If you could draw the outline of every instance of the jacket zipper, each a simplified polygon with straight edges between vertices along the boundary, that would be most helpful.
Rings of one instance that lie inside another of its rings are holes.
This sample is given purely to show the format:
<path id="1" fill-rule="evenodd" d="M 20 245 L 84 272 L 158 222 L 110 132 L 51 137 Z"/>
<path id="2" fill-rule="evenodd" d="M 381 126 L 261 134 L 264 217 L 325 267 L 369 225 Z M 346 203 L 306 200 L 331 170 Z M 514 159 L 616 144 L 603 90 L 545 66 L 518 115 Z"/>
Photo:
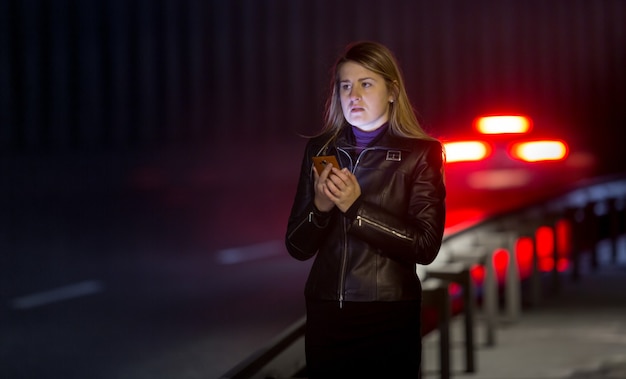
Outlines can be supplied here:
<path id="1" fill-rule="evenodd" d="M 369 219 L 363 217 L 359 215 L 357 217 L 358 225 L 361 226 L 363 222 L 367 223 L 388 233 L 393 235 L 407 240 L 411 240 L 411 237 L 401 233 L 397 231 L 386 226 Z"/>
<path id="2" fill-rule="evenodd" d="M 343 308 L 345 280 L 346 275 L 347 261 L 348 242 L 347 241 L 347 229 L 346 220 L 343 220 L 343 250 L 342 255 L 339 285 L 339 308 L 341 309 Z"/>
<path id="3" fill-rule="evenodd" d="M 339 281 L 339 286 L 338 290 L 339 294 L 339 306 L 341 310 L 343 308 L 345 279 L 346 276 L 348 248 L 347 229 L 348 227 L 347 222 L 344 218 L 343 223 L 343 233 L 344 243 L 342 255 L 341 266 Z M 360 152 L 355 163 L 354 164 L 351 156 L 348 152 L 341 148 L 337 147 L 336 150 L 342 153 L 347 157 L 350 162 L 351 166 L 350 170 L 353 174 L 355 172 L 359 162 L 361 158 L 366 151 L 372 150 L 376 150 L 376 148 L 367 148 Z"/>
<path id="4" fill-rule="evenodd" d="M 343 220 L 343 247 L 340 273 L 338 289 L 339 295 L 339 308 L 343 309 L 344 293 L 345 279 L 346 275 L 347 263 L 347 253 L 348 249 L 347 234 L 347 224 L 346 220 Z M 353 164 L 352 158 L 349 153 L 344 150 L 340 148 L 337 148 L 337 151 L 343 153 L 347 157 L 350 162 L 350 170 L 353 174 L 357 164 Z"/>

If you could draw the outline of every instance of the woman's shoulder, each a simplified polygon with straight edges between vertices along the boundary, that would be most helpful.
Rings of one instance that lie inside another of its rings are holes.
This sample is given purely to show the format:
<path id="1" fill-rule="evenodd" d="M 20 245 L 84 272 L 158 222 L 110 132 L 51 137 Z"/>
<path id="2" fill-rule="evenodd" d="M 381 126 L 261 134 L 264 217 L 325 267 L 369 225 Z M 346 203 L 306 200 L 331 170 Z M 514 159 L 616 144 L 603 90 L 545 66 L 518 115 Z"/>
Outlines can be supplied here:
<path id="1" fill-rule="evenodd" d="M 333 137 L 332 133 L 323 133 L 313 136 L 309 137 L 307 143 L 307 150 L 311 151 L 315 151 L 320 150 L 329 145 L 329 142 Z"/>
<path id="2" fill-rule="evenodd" d="M 308 138 L 308 143 L 313 145 L 318 144 L 322 145 L 324 144 L 332 138 L 332 133 L 326 132 L 324 133 L 319 134 L 309 137 Z"/>
<path id="3" fill-rule="evenodd" d="M 395 136 L 393 143 L 399 147 L 410 150 L 442 150 L 442 143 L 435 138 L 431 138 L 425 137 L 426 138 L 409 137 Z"/>

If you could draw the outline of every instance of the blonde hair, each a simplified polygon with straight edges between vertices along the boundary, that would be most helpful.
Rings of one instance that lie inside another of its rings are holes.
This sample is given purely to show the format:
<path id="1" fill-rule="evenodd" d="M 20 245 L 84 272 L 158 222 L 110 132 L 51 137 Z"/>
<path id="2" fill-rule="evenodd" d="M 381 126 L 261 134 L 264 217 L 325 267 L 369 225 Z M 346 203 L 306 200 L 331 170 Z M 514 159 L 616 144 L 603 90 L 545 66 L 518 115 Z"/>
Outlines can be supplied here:
<path id="1" fill-rule="evenodd" d="M 321 133 L 330 133 L 335 138 L 347 123 L 342 112 L 339 90 L 339 70 L 342 64 L 349 62 L 354 62 L 382 76 L 394 100 L 390 105 L 389 118 L 389 130 L 396 135 L 409 138 L 432 139 L 423 129 L 419 123 L 407 95 L 402 75 L 395 58 L 389 49 L 379 43 L 368 41 L 363 41 L 348 45 L 333 67 L 330 86 L 330 93 L 326 103 L 325 116 L 325 122 Z"/>

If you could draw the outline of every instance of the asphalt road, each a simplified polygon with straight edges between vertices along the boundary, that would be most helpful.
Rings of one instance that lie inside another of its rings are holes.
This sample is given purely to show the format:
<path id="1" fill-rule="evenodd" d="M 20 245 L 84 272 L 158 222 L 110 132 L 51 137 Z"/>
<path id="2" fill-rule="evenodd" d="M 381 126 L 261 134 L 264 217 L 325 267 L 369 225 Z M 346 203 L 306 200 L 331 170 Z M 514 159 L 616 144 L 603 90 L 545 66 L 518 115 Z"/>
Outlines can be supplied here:
<path id="1" fill-rule="evenodd" d="M 288 256 L 283 245 L 284 229 L 293 191 L 293 176 L 280 173 L 237 179 L 237 173 L 223 174 L 207 171 L 191 187 L 188 176 L 201 174 L 191 169 L 184 173 L 156 164 L 135 164 L 108 174 L 102 169 L 115 167 L 115 163 L 89 162 L 98 174 L 88 174 L 78 165 L 61 170 L 61 164 L 15 162 L 2 173 L 15 184 L 1 184 L 0 217 L 0 379 L 33 378 L 212 378 L 226 372 L 304 314 L 303 288 L 309 266 Z M 126 187 L 111 183 L 110 177 L 123 175 Z M 255 191 L 249 182 L 268 183 L 263 191 Z M 56 168 L 54 183 L 48 183 L 45 172 Z M 38 178 L 24 179 L 31 170 Z"/>
<path id="2" fill-rule="evenodd" d="M 232 159 L 232 150 L 180 154 L 166 157 L 74 156 L 51 159 L 44 157 L 4 160 L 0 166 L 0 300 L 0 378 L 80 378 L 105 379 L 213 378 L 223 374 L 304 315 L 303 287 L 311 262 L 298 262 L 287 255 L 282 242 L 303 146 L 289 143 L 278 149 L 271 146 Z M 486 209 L 474 201 L 471 208 L 449 208 L 449 224 L 479 215 Z M 494 204 L 488 196 L 484 204 Z"/>

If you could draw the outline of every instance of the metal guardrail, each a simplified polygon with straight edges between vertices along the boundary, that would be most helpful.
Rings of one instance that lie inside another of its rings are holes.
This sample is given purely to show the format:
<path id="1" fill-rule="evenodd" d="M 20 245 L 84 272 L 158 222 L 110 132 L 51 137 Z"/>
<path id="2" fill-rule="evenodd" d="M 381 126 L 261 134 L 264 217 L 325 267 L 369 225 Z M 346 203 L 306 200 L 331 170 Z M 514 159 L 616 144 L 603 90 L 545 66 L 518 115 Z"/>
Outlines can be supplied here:
<path id="1" fill-rule="evenodd" d="M 305 368 L 304 347 L 304 334 L 306 322 L 306 317 L 303 317 L 290 326 L 283 332 L 267 344 L 266 347 L 258 351 L 220 377 L 220 379 L 243 379 L 262 378 L 266 379 L 277 378 L 289 378 L 296 377 Z"/>
<path id="2" fill-rule="evenodd" d="M 580 184 L 558 196 L 530 206 L 477 220 L 459 230 L 445 236 L 440 254 L 432 266 L 418 266 L 418 273 L 424 282 L 424 305 L 435 307 L 441 316 L 438 327 L 439 334 L 440 378 L 445 379 L 450 377 L 449 309 L 447 283 L 456 281 L 464 286 L 464 295 L 474 297 L 470 281 L 463 281 L 468 274 L 468 267 L 475 264 L 483 265 L 486 269 L 486 275 L 482 290 L 483 296 L 482 312 L 486 327 L 486 345 L 496 345 L 495 331 L 497 318 L 501 317 L 498 307 L 498 286 L 493 265 L 492 254 L 495 249 L 503 248 L 509 252 L 508 265 L 504 283 L 505 317 L 509 322 L 521 318 L 521 293 L 519 271 L 515 254 L 515 240 L 524 236 L 534 239 L 537 228 L 541 226 L 555 227 L 558 220 L 567 219 L 572 227 L 572 278 L 579 278 L 582 249 L 588 249 L 591 267 L 597 267 L 595 244 L 598 238 L 598 223 L 601 218 L 607 220 L 608 236 L 613 244 L 613 261 L 617 250 L 614 244 L 618 235 L 624 232 L 626 208 L 626 173 Z M 261 349 L 219 378 L 224 379 L 272 379 L 305 377 L 304 339 L 305 317 L 303 317 Z M 474 327 L 474 306 L 464 308 L 465 326 L 465 363 L 467 372 L 475 372 L 474 351 L 475 344 Z M 537 252 L 534 248 L 533 264 L 529 297 L 533 305 L 540 303 L 541 283 Z M 555 263 L 551 274 L 553 291 L 558 291 L 560 284 L 559 272 Z M 558 249 L 554 248 L 554 263 L 558 258 Z M 467 296 L 464 304 L 473 303 Z"/>

